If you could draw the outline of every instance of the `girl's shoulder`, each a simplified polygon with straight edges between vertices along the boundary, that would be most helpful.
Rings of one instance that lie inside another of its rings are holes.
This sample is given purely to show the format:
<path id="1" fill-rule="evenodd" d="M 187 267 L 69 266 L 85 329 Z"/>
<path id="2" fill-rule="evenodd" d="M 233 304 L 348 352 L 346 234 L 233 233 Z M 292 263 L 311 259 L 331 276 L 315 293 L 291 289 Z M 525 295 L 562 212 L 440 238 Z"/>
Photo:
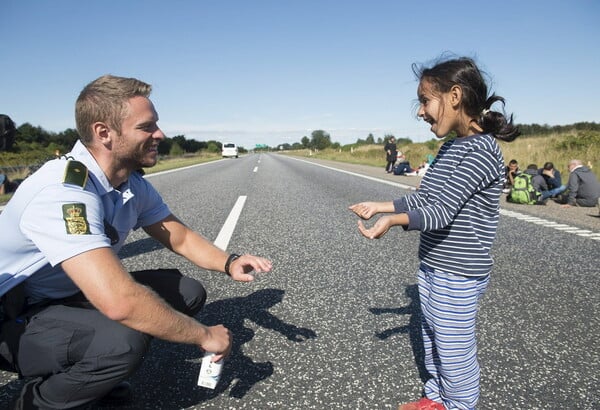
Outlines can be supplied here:
<path id="1" fill-rule="evenodd" d="M 496 139 L 493 135 L 489 134 L 478 134 L 470 136 L 461 138 L 456 138 L 447 142 L 443 145 L 450 143 L 449 146 L 454 146 L 460 149 L 467 149 L 474 150 L 479 149 L 492 150 L 494 151 L 499 149 L 499 145 Z"/>

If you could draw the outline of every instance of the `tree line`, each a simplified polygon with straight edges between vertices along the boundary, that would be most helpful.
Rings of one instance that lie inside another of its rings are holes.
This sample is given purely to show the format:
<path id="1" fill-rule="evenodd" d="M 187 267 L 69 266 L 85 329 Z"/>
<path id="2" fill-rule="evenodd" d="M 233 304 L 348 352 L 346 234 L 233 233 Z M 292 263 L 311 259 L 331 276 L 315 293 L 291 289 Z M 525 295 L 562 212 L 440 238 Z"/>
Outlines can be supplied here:
<path id="1" fill-rule="evenodd" d="M 283 143 L 277 146 L 280 149 L 286 150 L 309 149 L 322 150 L 327 148 L 340 149 L 354 147 L 362 145 L 383 145 L 387 143 L 390 138 L 394 136 L 398 145 L 406 145 L 414 143 L 409 137 L 396 137 L 391 134 L 386 134 L 383 138 L 379 137 L 377 141 L 371 132 L 365 139 L 358 139 L 355 143 L 342 147 L 338 142 L 332 142 L 329 134 L 322 130 L 317 130 L 312 132 L 311 137 L 305 136 L 298 142 L 291 144 L 287 143 Z M 517 124 L 521 132 L 521 137 L 548 135 L 556 133 L 563 133 L 573 131 L 600 131 L 600 123 L 590 122 L 580 122 L 569 125 L 554 125 L 556 126 L 533 124 Z M 437 139 L 433 139 L 424 143 L 430 145 L 433 150 L 437 145 Z"/>
<path id="2" fill-rule="evenodd" d="M 316 130 L 311 133 L 311 137 L 305 136 L 298 142 L 292 144 L 288 143 L 283 143 L 278 145 L 277 148 L 283 150 L 293 150 L 306 149 L 321 150 L 329 148 L 336 149 L 350 148 L 352 146 L 381 144 L 385 144 L 394 135 L 390 134 L 386 134 L 383 138 L 379 137 L 376 141 L 372 133 L 369 133 L 365 139 L 358 138 L 356 142 L 342 147 L 340 143 L 336 142 L 332 142 L 330 134 L 323 130 Z M 409 144 L 413 142 L 409 138 L 396 138 L 398 144 Z"/>
<path id="3" fill-rule="evenodd" d="M 78 132 L 74 129 L 70 128 L 58 133 L 48 131 L 39 126 L 34 126 L 29 123 L 25 123 L 17 127 L 12 122 L 7 116 L 0 114 L 0 153 L 2 161 L 0 166 L 15 165 L 25 165 L 43 162 L 52 157 L 68 153 L 79 138 Z M 222 148 L 222 143 L 216 140 L 200 141 L 193 139 L 188 139 L 183 135 L 178 135 L 171 138 L 167 137 L 159 143 L 158 150 L 160 156 L 179 156 L 189 153 L 197 153 L 202 151 L 214 153 L 220 152 Z"/>
<path id="4" fill-rule="evenodd" d="M 15 152 L 23 152 L 45 148 L 52 152 L 56 150 L 63 152 L 68 152 L 79 138 L 78 132 L 75 129 L 69 128 L 64 131 L 57 133 L 47 131 L 41 127 L 32 125 L 28 123 L 25 123 L 16 128 L 16 132 L 14 137 L 14 141 L 6 151 Z M 222 148 L 222 144 L 218 141 L 214 140 L 208 141 L 198 141 L 194 139 L 186 139 L 184 135 L 179 135 L 168 139 L 168 137 L 161 141 L 158 147 L 159 154 L 164 155 L 186 153 L 195 153 L 202 150 L 217 152 Z"/>
<path id="5" fill-rule="evenodd" d="M 0 151 L 4 151 L 2 155 L 5 161 L 16 158 L 23 160 L 43 160 L 59 153 L 64 154 L 70 150 L 80 136 L 75 129 L 70 128 L 58 133 L 48 131 L 39 126 L 34 126 L 29 123 L 24 123 L 17 127 L 12 123 L 13 128 L 12 132 L 0 130 L 3 140 L 0 146 Z M 262 149 L 279 149 L 283 150 L 304 149 L 322 150 L 329 148 L 338 149 L 354 147 L 359 145 L 384 144 L 394 135 L 388 134 L 376 139 L 371 132 L 363 139 L 359 138 L 356 142 L 343 147 L 337 142 L 333 142 L 329 133 L 323 130 L 315 130 L 308 136 L 302 137 L 300 141 L 292 144 L 284 143 L 271 148 L 267 146 Z M 178 135 L 171 138 L 167 137 L 158 145 L 158 153 L 163 156 L 179 156 L 187 153 L 191 154 L 203 151 L 214 153 L 220 152 L 223 144 L 217 140 L 201 141 L 193 139 L 188 139 L 183 135 Z M 600 131 L 600 124 L 593 122 L 579 122 L 571 125 L 556 125 L 522 124 L 518 125 L 523 137 L 535 135 L 548 135 L 554 133 L 562 133 L 572 131 Z M 395 137 L 399 145 L 410 144 L 414 141 L 407 137 Z M 247 151 L 242 147 L 242 152 Z"/>

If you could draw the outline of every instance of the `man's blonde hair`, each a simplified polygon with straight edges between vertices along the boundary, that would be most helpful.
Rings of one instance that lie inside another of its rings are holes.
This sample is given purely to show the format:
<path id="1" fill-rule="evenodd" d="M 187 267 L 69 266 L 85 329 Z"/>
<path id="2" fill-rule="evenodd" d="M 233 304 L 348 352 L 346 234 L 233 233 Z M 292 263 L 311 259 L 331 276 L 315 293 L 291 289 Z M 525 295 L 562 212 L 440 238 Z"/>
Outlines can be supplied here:
<path id="1" fill-rule="evenodd" d="M 128 115 L 128 100 L 137 96 L 149 97 L 152 87 L 148 84 L 134 78 L 128 78 L 109 75 L 104 75 L 88 84 L 81 92 L 76 102 L 75 113 L 77 131 L 83 144 L 88 145 L 93 139 L 92 125 L 97 122 L 104 122 L 120 134 L 122 121 Z"/>

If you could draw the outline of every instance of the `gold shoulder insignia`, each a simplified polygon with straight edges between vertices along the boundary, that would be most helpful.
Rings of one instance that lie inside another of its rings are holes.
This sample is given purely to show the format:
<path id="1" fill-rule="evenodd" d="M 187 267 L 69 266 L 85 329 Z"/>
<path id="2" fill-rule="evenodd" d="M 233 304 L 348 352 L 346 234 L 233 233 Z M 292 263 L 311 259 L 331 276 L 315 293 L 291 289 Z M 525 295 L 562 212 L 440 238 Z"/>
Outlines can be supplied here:
<path id="1" fill-rule="evenodd" d="M 78 161 L 73 160 L 69 160 L 66 165 L 65 172 L 63 178 L 63 183 L 75 185 L 79 186 L 84 188 L 87 182 L 88 176 L 88 171 L 86 166 L 82 163 Z"/>

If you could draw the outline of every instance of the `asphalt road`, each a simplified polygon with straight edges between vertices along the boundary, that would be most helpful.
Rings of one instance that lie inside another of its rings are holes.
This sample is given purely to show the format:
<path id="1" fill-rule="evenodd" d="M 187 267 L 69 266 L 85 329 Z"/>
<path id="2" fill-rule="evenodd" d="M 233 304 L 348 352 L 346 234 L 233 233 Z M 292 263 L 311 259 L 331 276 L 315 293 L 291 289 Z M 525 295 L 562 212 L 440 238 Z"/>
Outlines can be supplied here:
<path id="1" fill-rule="evenodd" d="M 263 255 L 274 261 L 273 271 L 248 284 L 235 283 L 222 274 L 203 271 L 167 252 L 140 232 L 135 232 L 121 252 L 126 267 L 131 270 L 176 266 L 186 274 L 202 280 L 210 296 L 199 320 L 207 324 L 223 323 L 234 332 L 234 350 L 224 366 L 222 378 L 215 391 L 195 386 L 202 354 L 194 347 L 155 341 L 144 363 L 133 378 L 135 403 L 122 409 L 396 409 L 398 404 L 420 397 L 422 379 L 418 299 L 416 284 L 418 233 L 394 229 L 378 241 L 369 241 L 358 234 L 355 216 L 347 210 L 348 205 L 365 200 L 389 200 L 408 191 L 419 182 L 417 178 L 386 175 L 383 169 L 295 159 L 275 154 L 256 154 L 149 177 L 177 216 L 213 241 L 240 195 L 247 197 L 227 250 Z M 479 354 L 482 370 L 482 394 L 479 409 L 600 409 L 600 268 L 597 261 L 600 248 L 600 220 L 597 209 L 521 206 L 504 203 L 494 253 L 496 263 L 488 291 L 481 303 L 478 328 Z M 5 406 L 18 392 L 22 383 L 11 373 L 0 373 L 0 401 Z"/>

